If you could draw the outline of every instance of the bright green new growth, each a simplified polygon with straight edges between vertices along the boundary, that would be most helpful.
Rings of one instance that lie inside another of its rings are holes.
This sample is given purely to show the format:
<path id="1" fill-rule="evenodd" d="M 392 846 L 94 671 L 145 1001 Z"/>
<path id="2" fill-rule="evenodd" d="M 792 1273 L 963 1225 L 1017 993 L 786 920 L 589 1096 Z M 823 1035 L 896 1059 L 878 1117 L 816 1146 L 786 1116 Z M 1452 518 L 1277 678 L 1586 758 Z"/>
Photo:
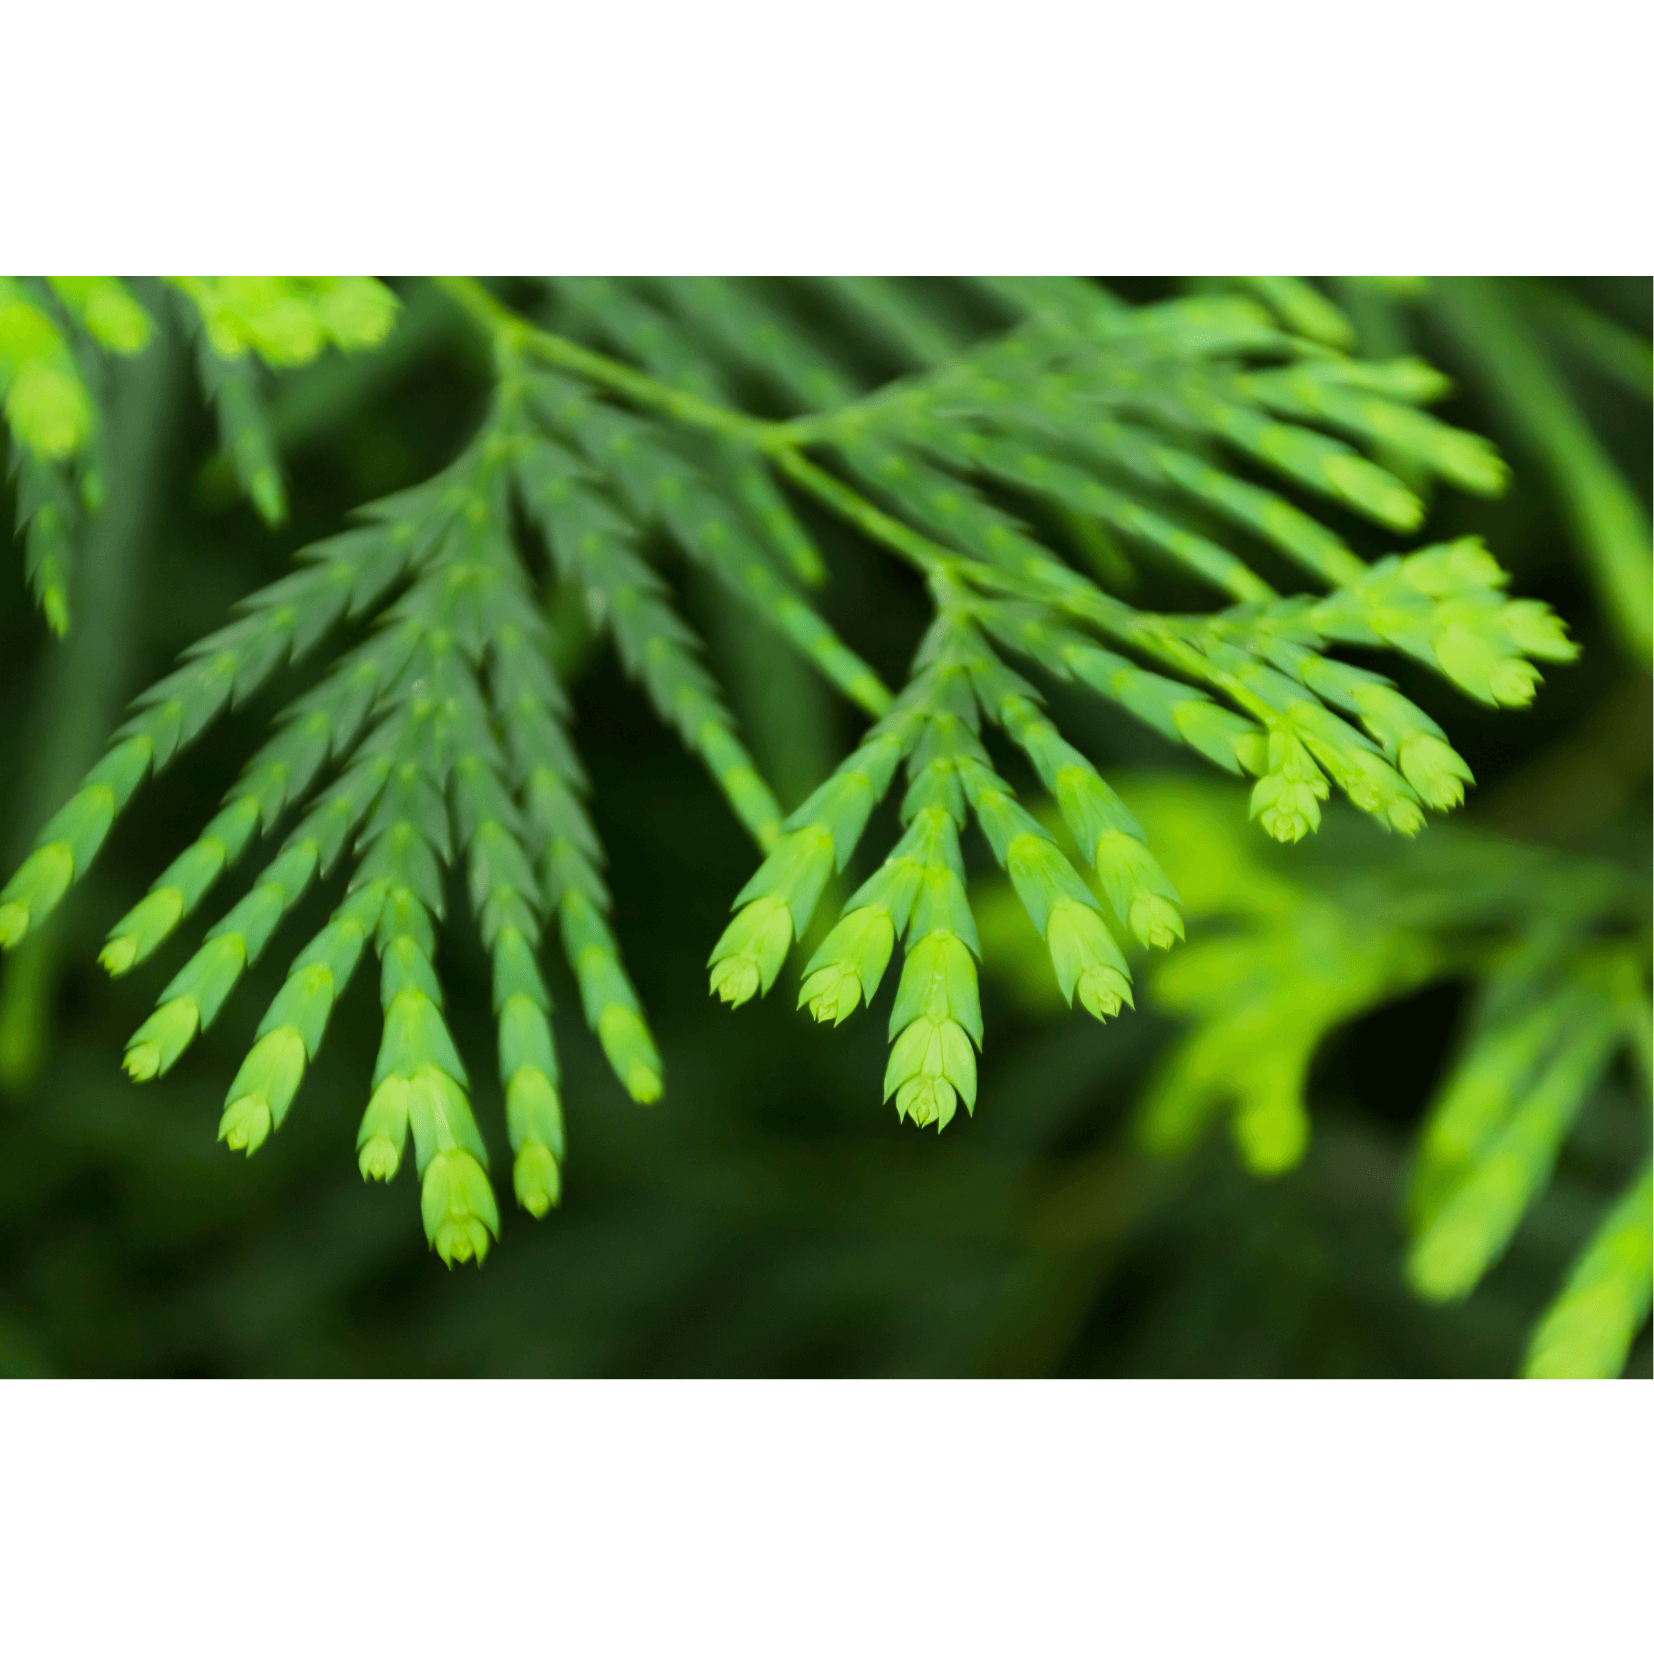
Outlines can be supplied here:
<path id="1" fill-rule="evenodd" d="M 5 420 L 16 443 L 38 460 L 62 460 L 78 451 L 91 437 L 95 422 L 94 406 L 71 349 L 66 331 L 52 315 L 46 294 L 34 295 L 21 281 L 0 277 L 0 394 L 4 399 Z M 123 353 L 141 347 L 147 328 L 143 324 L 120 336 Z M 97 342 L 112 349 L 106 329 Z M 84 308 L 76 319 L 90 330 Z"/>
<path id="2" fill-rule="evenodd" d="M 185 324 L 195 336 L 197 372 L 202 393 L 217 413 L 221 446 L 239 486 L 265 522 L 274 527 L 287 517 L 285 485 L 266 409 L 260 366 L 273 370 L 299 368 L 314 360 L 329 344 L 344 352 L 369 350 L 382 342 L 394 326 L 399 305 L 395 296 L 374 278 L 196 278 L 175 278 L 172 285 L 185 300 Z"/>
<path id="3" fill-rule="evenodd" d="M 964 766 L 982 751 L 972 731 L 974 719 L 967 686 L 939 660 L 919 681 L 924 722 L 907 764 L 908 786 L 900 814 L 908 832 L 897 849 L 904 876 L 898 900 L 906 911 L 904 962 L 889 1023 L 892 1046 L 884 1080 L 884 1098 L 894 1101 L 897 1116 L 942 1129 L 954 1115 L 958 1101 L 974 1112 L 977 1086 L 974 1044 L 979 1046 L 983 1035 L 975 961 L 980 945 L 967 899 L 958 832 L 965 815 Z"/>
<path id="4" fill-rule="evenodd" d="M 364 1178 L 391 1180 L 413 1139 L 427 1239 L 446 1262 L 482 1260 L 501 1232 L 484 1143 L 446 1016 L 436 957 L 445 866 L 460 865 L 492 965 L 499 1073 L 517 1202 L 538 1217 L 560 1201 L 566 1134 L 542 949 L 554 929 L 590 1028 L 632 1099 L 658 1099 L 664 1070 L 608 918 L 611 902 L 554 655 L 548 598 L 573 598 L 766 854 L 709 959 L 711 991 L 734 1007 L 769 989 L 904 765 L 899 837 L 805 964 L 798 1004 L 834 1024 L 872 1000 L 901 941 L 884 1092 L 900 1116 L 940 1128 L 977 1098 L 979 947 L 962 840 L 973 820 L 1011 883 L 1063 996 L 1101 1020 L 1134 1002 L 1125 945 L 1168 949 L 1183 936 L 1182 902 L 1138 819 L 1050 718 L 1010 654 L 1253 783 L 1252 814 L 1283 843 L 1313 834 L 1334 787 L 1386 830 L 1406 836 L 1461 800 L 1470 773 L 1439 727 L 1384 678 L 1329 655 L 1343 645 L 1403 651 L 1487 705 L 1524 705 L 1545 661 L 1574 652 L 1544 605 L 1505 596 L 1501 571 L 1473 541 L 1363 561 L 1335 530 L 1256 476 L 1269 474 L 1396 530 L 1416 528 L 1423 505 L 1385 457 L 1485 492 L 1503 480 L 1491 449 L 1420 410 L 1445 382 L 1419 362 L 1352 360 L 1343 318 L 1315 288 L 1272 277 L 1253 300 L 1222 293 L 1133 308 L 1083 280 L 965 282 L 941 308 L 923 287 L 861 278 L 811 283 L 812 314 L 775 284 L 699 279 L 551 283 L 552 332 L 464 278 L 441 285 L 492 344 L 497 393 L 484 426 L 447 472 L 364 511 L 360 524 L 316 545 L 151 690 L 0 895 L 0 943 L 11 947 L 41 923 L 82 874 L 138 785 L 207 726 L 352 620 L 375 627 L 284 712 L 218 813 L 111 933 L 102 961 L 114 975 L 136 968 L 167 941 L 263 834 L 322 788 L 264 869 L 169 984 L 126 1055 L 134 1078 L 157 1077 L 182 1058 L 309 887 L 345 867 L 343 900 L 295 961 L 228 1093 L 220 1136 L 250 1153 L 284 1122 L 336 1003 L 370 943 L 379 961 L 384 1035 L 357 1146 Z M 115 352 L 140 348 L 151 321 L 119 285 L 38 287 L 0 287 L 0 353 L 32 570 L 43 595 L 64 587 L 76 505 L 65 457 L 94 452 L 96 405 L 74 368 L 73 329 Z M 394 322 L 396 300 L 371 280 L 177 280 L 235 475 L 268 521 L 285 510 L 276 445 L 258 374 L 376 343 Z M 702 568 L 720 597 L 785 641 L 872 724 L 836 772 L 785 817 L 675 604 L 664 556 Z M 1354 1002 L 1421 967 L 1406 948 L 1364 954 L 1350 979 L 1296 1004 L 1270 1064 L 1233 1074 L 1261 1013 L 1238 999 L 1192 1069 L 1202 1097 L 1240 1089 L 1235 1130 L 1254 1165 L 1277 1170 L 1302 1151 L 1301 1080 L 1316 1036 Z M 808 506 L 922 574 L 936 615 L 896 697 L 810 601 L 826 572 Z M 820 310 L 861 318 L 918 371 L 877 385 L 840 357 Z M 1136 573 L 1142 567 L 1218 604 L 1181 614 L 1133 606 L 1107 581 Z M 1001 772 L 1013 752 L 1032 769 L 1080 853 L 1077 866 Z M 550 593 L 515 539 L 518 506 L 550 550 Z M 1191 967 L 1189 993 L 1225 1005 L 1223 977 Z"/>
<path id="5" fill-rule="evenodd" d="M 398 301 L 379 281 L 368 277 L 179 277 L 172 282 L 198 309 L 212 350 L 227 361 L 253 354 L 272 367 L 296 367 L 315 359 L 329 343 L 345 351 L 370 348 L 384 340 L 394 324 Z"/>
<path id="6" fill-rule="evenodd" d="M 107 276 L 31 280 L 0 276 L 0 403 L 11 438 L 11 464 L 19 479 L 17 531 L 24 542 L 26 574 L 52 630 L 61 638 L 70 627 L 74 550 L 84 515 L 101 508 L 103 487 L 99 462 L 101 365 L 98 355 L 134 356 L 149 346 L 156 318 L 123 282 Z M 345 352 L 373 348 L 393 327 L 399 301 L 374 278 L 176 278 L 171 284 L 186 326 L 197 332 L 197 364 L 203 393 L 217 410 L 223 447 L 239 484 L 267 523 L 280 523 L 286 512 L 284 484 L 264 408 L 256 361 L 274 369 L 302 366 L 331 344 Z"/>
<path id="7" fill-rule="evenodd" d="M 24 542 L 26 575 L 53 632 L 61 638 L 70 626 L 73 547 L 81 509 L 95 509 L 101 501 L 103 485 L 97 459 L 98 414 L 94 395 L 86 380 L 98 350 L 127 356 L 143 348 L 150 334 L 150 318 L 119 282 L 109 278 L 59 278 L 47 284 L 0 276 L 0 410 L 10 434 L 11 467 L 18 480 L 17 532 Z"/>
<path id="8" fill-rule="evenodd" d="M 547 908 L 557 912 L 564 953 L 579 985 L 584 1013 L 618 1078 L 637 1103 L 658 1100 L 663 1088 L 662 1065 L 606 917 L 612 902 L 602 872 L 603 852 L 580 798 L 588 784 L 565 730 L 569 707 L 548 662 L 547 624 L 515 579 L 507 588 L 508 618 L 494 638 L 494 704 L 511 751 L 513 782 L 524 790 L 527 842 L 540 867 L 540 886 Z M 684 656 L 692 671 L 681 680 L 679 705 L 703 695 L 707 706 L 720 708 L 714 720 L 717 733 L 740 757 L 713 773 L 727 784 L 732 770 L 758 779 L 730 730 L 711 680 L 695 677 L 692 657 Z M 524 462 L 518 478 L 531 505 L 546 505 L 536 490 L 532 453 Z M 607 605 L 607 596 L 587 583 L 584 596 L 595 610 Z M 654 611 L 668 632 L 677 623 L 658 596 Z M 616 641 L 631 636 L 616 612 Z M 725 785 L 732 802 L 753 796 Z M 640 579 L 653 580 L 643 565 L 631 559 Z M 693 643 L 686 631 L 671 634 L 674 642 Z M 652 651 L 656 670 L 664 651 Z M 702 736 L 701 751 L 711 744 L 710 734 Z"/>
<path id="9" fill-rule="evenodd" d="M 1422 1136 L 1409 1213 L 1414 1234 L 1406 1265 L 1411 1283 L 1425 1297 L 1449 1301 L 1467 1295 L 1506 1248 L 1525 1210 L 1548 1182 L 1562 1141 L 1626 1036 L 1628 1018 L 1640 1016 L 1647 1005 L 1636 986 L 1635 967 L 1625 950 L 1613 949 L 1590 958 L 1571 978 L 1523 959 L 1490 977 L 1479 1027 L 1438 1100 Z"/>
<path id="10" fill-rule="evenodd" d="M 1477 990 L 1469 1034 L 1444 1078 L 1421 1135 L 1407 1199 L 1408 1279 L 1421 1297 L 1449 1303 L 1470 1294 L 1505 1252 L 1550 1180 L 1562 1141 L 1623 1050 L 1635 1056 L 1646 1107 L 1647 959 L 1623 933 L 1646 909 L 1645 889 L 1616 869 L 1453 828 L 1427 837 L 1401 862 L 1347 838 L 1282 857 L 1247 831 L 1236 799 L 1208 785 L 1165 779 L 1128 788 L 1132 804 L 1175 872 L 1186 910 L 1204 929 L 1148 974 L 1151 1001 L 1187 1023 L 1142 1099 L 1135 1125 L 1139 1146 L 1160 1157 L 1187 1154 L 1215 1118 L 1226 1117 L 1242 1161 L 1259 1175 L 1289 1172 L 1310 1147 L 1309 1067 L 1332 1030 L 1433 982 L 1467 978 Z M 1647 1229 L 1635 1229 L 1636 1187 L 1608 1213 L 1533 1337 L 1525 1371 L 1568 1377 L 1618 1375 L 1649 1303 Z M 1026 972 L 1036 963 L 1023 953 L 1001 967 Z"/>
<path id="11" fill-rule="evenodd" d="M 1624 1367 L 1628 1348 L 1649 1310 L 1654 1226 L 1654 1168 L 1645 1167 L 1639 1178 L 1609 1213 L 1570 1274 L 1561 1293 L 1533 1333 L 1524 1366 L 1524 1376 L 1533 1378 L 1616 1377 Z"/>

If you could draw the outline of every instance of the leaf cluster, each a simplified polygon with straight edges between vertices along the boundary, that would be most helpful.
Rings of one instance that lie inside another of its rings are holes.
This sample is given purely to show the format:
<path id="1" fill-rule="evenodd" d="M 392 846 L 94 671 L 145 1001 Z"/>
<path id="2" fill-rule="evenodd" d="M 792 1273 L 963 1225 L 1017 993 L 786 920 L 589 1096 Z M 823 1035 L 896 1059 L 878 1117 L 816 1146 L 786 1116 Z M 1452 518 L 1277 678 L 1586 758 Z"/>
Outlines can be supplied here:
<path id="1" fill-rule="evenodd" d="M 128 284 L 115 277 L 59 277 L 44 281 L 0 276 L 0 392 L 17 483 L 17 532 L 24 542 L 27 577 L 53 631 L 61 638 L 72 623 L 70 599 L 75 547 L 85 514 L 100 510 L 104 495 L 100 405 L 104 356 L 130 357 L 146 349 L 154 332 L 155 317 Z M 374 278 L 182 278 L 168 283 L 189 327 L 199 334 L 198 367 L 203 393 L 216 407 L 225 449 L 241 485 L 269 524 L 285 516 L 285 499 L 255 364 L 287 369 L 309 363 L 330 343 L 347 352 L 380 344 L 394 324 L 398 301 Z"/>
<path id="2" fill-rule="evenodd" d="M 1325 297 L 1289 282 L 1131 307 L 1088 281 L 824 282 L 801 289 L 701 278 L 643 282 L 557 281 L 539 291 L 544 324 L 469 279 L 442 284 L 489 344 L 496 388 L 484 425 L 444 473 L 364 509 L 356 526 L 314 545 L 147 693 L 0 895 L 0 942 L 11 947 L 40 924 L 84 872 L 133 793 L 210 724 L 313 650 L 334 651 L 319 685 L 289 704 L 216 815 L 113 931 L 102 959 L 118 975 L 148 960 L 260 837 L 297 815 L 248 894 L 214 925 L 128 1046 L 135 1080 L 165 1074 L 212 1019 L 306 891 L 339 868 L 344 891 L 324 929 L 300 951 L 226 1100 L 221 1136 L 251 1153 L 284 1121 L 343 990 L 370 948 L 379 963 L 384 1036 L 358 1143 L 364 1177 L 396 1176 L 411 1132 L 427 1237 L 446 1262 L 483 1258 L 501 1223 L 435 963 L 447 866 L 460 867 L 493 970 L 499 1058 L 518 1203 L 538 1216 L 558 1200 L 565 1140 L 542 956 L 553 931 L 618 1080 L 639 1103 L 662 1094 L 662 1065 L 607 917 L 611 903 L 553 647 L 547 603 L 572 596 L 765 854 L 710 957 L 711 990 L 732 1006 L 770 989 L 900 773 L 899 834 L 804 964 L 799 1004 L 835 1023 L 873 999 L 901 941 L 884 1092 L 901 1116 L 940 1129 L 975 1102 L 983 1028 L 966 837 L 972 822 L 1010 881 L 1062 996 L 1101 1020 L 1133 1003 L 1128 947 L 1170 948 L 1183 935 L 1182 902 L 1143 824 L 1049 715 L 1033 674 L 1070 685 L 1251 784 L 1251 815 L 1288 844 L 1315 831 L 1334 787 L 1381 829 L 1408 837 L 1461 801 L 1470 772 L 1442 729 L 1389 679 L 1332 651 L 1400 652 L 1487 706 L 1520 706 L 1573 647 L 1545 605 L 1507 595 L 1505 575 L 1479 542 L 1464 540 L 1363 560 L 1337 525 L 1351 515 L 1400 534 L 1419 527 L 1425 506 L 1404 471 L 1491 493 L 1505 476 L 1490 446 L 1425 411 L 1445 381 L 1417 360 L 1354 357 Z M 852 752 L 798 809 L 784 816 L 672 595 L 670 556 L 701 568 L 744 624 L 768 628 L 871 722 Z M 348 283 L 186 281 L 206 383 L 243 482 L 268 518 L 280 515 L 273 456 L 242 373 L 377 340 L 393 310 L 377 289 Z M 916 572 L 934 612 L 907 680 L 894 694 L 811 601 L 827 570 L 812 526 L 825 513 Z M 1193 602 L 1177 612 L 1132 602 L 1127 579 L 1158 570 Z M 1018 796 L 1007 763 L 1024 764 L 1055 809 L 1072 850 Z M 882 369 L 838 349 L 848 317 L 888 347 Z M 1283 1155 L 1278 1127 L 1258 1127 L 1266 1154 Z"/>

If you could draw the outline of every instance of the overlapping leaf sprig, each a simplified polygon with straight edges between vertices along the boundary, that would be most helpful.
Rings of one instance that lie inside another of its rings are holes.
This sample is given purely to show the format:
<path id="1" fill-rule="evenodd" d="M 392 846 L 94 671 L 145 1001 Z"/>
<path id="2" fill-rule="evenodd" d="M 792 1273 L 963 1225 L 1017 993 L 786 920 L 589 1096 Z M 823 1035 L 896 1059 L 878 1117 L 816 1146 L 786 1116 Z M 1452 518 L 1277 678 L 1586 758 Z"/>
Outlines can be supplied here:
<path id="1" fill-rule="evenodd" d="M 40 280 L 0 277 L 0 395 L 10 438 L 10 466 L 17 480 L 17 532 L 24 542 L 27 577 L 53 631 L 61 637 L 70 629 L 75 545 L 83 517 L 103 504 L 102 412 L 106 357 L 132 357 L 151 345 L 156 319 L 125 282 L 113 277 L 65 277 Z M 179 278 L 169 282 L 186 326 L 195 334 L 199 383 L 217 413 L 223 447 L 238 482 L 267 523 L 285 516 L 285 494 L 256 364 L 271 368 L 302 367 L 331 344 L 345 351 L 368 349 L 383 340 L 394 322 L 398 301 L 373 278 Z"/>
<path id="2" fill-rule="evenodd" d="M 859 279 L 810 288 L 808 309 L 757 284 L 711 280 L 553 283 L 556 332 L 535 325 L 469 280 L 445 284 L 493 342 L 500 384 L 489 422 L 448 473 L 366 511 L 362 525 L 321 544 L 153 689 L 0 896 L 0 942 L 15 944 L 83 872 L 133 790 L 224 709 L 353 619 L 379 620 L 282 719 L 212 822 L 113 932 L 103 960 L 118 973 L 148 958 L 249 845 L 330 776 L 250 891 L 213 929 L 130 1043 L 128 1071 L 147 1080 L 175 1063 L 310 884 L 348 860 L 343 901 L 296 961 L 231 1089 L 220 1134 L 250 1152 L 281 1122 L 319 1049 L 331 1008 L 370 943 L 380 961 L 385 1034 L 358 1145 L 365 1177 L 393 1177 L 412 1131 L 427 1235 L 446 1261 L 483 1257 L 500 1224 L 434 962 L 444 862 L 461 858 L 494 971 L 500 1066 L 519 1203 L 539 1215 L 558 1199 L 564 1137 L 540 943 L 555 927 L 593 1029 L 624 1086 L 640 1102 L 660 1096 L 662 1067 L 606 919 L 608 896 L 531 562 L 513 542 L 512 494 L 545 533 L 554 583 L 570 588 L 766 854 L 711 958 L 713 991 L 734 1006 L 768 989 L 901 769 L 901 835 L 806 964 L 799 1003 L 835 1023 L 871 999 L 902 940 L 885 1091 L 903 1117 L 940 1127 L 974 1102 L 982 1027 L 962 836 L 973 817 L 1020 897 L 1065 997 L 1102 1019 L 1131 1003 L 1131 969 L 1108 914 L 1135 943 L 1167 948 L 1182 934 L 1177 895 L 1125 804 L 1044 713 L 1038 688 L 1009 662 L 1077 683 L 1253 785 L 1253 813 L 1278 840 L 1313 832 L 1333 784 L 1384 828 L 1407 834 L 1460 801 L 1469 772 L 1437 725 L 1382 676 L 1328 655 L 1339 644 L 1405 651 L 1487 704 L 1523 705 L 1538 682 L 1533 662 L 1573 653 L 1547 608 L 1505 596 L 1501 570 L 1473 541 L 1364 562 L 1333 529 L 1234 467 L 1258 468 L 1400 531 L 1417 527 L 1423 506 L 1399 477 L 1328 431 L 1344 432 L 1478 490 L 1500 486 L 1492 450 L 1422 411 L 1445 382 L 1418 362 L 1359 362 L 1279 324 L 1253 300 L 1213 295 L 1134 309 L 1086 281 L 1005 282 L 941 289 Z M 663 538 L 705 570 L 753 624 L 770 626 L 873 722 L 852 755 L 785 820 L 651 558 Z M 808 601 L 824 565 L 796 505 L 806 497 L 921 573 L 936 609 L 910 679 L 895 698 Z M 1119 565 L 1117 539 L 1211 590 L 1216 607 L 1176 616 L 1138 609 L 1079 570 L 1062 547 Z M 1082 855 L 1079 867 L 1000 775 L 988 739 L 1024 753 Z M 835 354 L 833 316 L 852 316 L 914 371 L 866 385 Z M 1257 565 L 1287 569 L 1307 590 L 1277 591 Z"/>
<path id="3" fill-rule="evenodd" d="M 1134 786 L 1131 796 L 1182 884 L 1188 913 L 1204 930 L 1153 972 L 1149 989 L 1159 1006 L 1189 1021 L 1140 1101 L 1136 1136 L 1150 1153 L 1185 1154 L 1214 1118 L 1227 1114 L 1239 1154 L 1252 1172 L 1272 1175 L 1296 1165 L 1309 1145 L 1310 1062 L 1333 1030 L 1430 983 L 1459 979 L 1472 985 L 1470 1017 L 1421 1130 L 1406 1202 L 1408 1282 L 1423 1298 L 1451 1302 L 1468 1296 L 1503 1256 L 1550 1182 L 1571 1131 L 1625 1053 L 1646 1096 L 1650 1070 L 1646 879 L 1615 865 L 1458 828 L 1433 836 L 1405 859 L 1345 836 L 1286 866 L 1256 854 L 1229 799 L 1192 780 L 1163 778 Z M 1649 1166 L 1644 1157 L 1534 1329 L 1523 1367 L 1530 1376 L 1616 1376 L 1650 1303 Z"/>

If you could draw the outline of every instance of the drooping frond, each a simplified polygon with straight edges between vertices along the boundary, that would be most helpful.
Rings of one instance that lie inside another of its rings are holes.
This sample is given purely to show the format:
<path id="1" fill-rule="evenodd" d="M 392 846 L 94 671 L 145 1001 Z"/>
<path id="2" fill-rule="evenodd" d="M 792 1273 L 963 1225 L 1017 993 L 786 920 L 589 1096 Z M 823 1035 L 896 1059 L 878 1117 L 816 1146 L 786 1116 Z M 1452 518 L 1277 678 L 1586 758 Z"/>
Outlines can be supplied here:
<path id="1" fill-rule="evenodd" d="M 1492 449 L 1423 410 L 1443 381 L 1418 362 L 1348 356 L 1348 325 L 1321 292 L 1283 280 L 1134 307 L 1087 281 L 771 283 L 696 279 L 552 283 L 555 332 L 466 279 L 442 284 L 490 343 L 497 387 L 483 428 L 444 474 L 365 510 L 358 525 L 316 545 L 149 692 L 0 896 L 0 940 L 10 947 L 41 923 L 87 866 L 140 782 L 292 662 L 368 627 L 284 713 L 217 813 L 112 932 L 103 960 L 117 974 L 142 964 L 261 835 L 298 813 L 263 872 L 173 980 L 128 1050 L 135 1079 L 165 1073 L 213 1017 L 308 889 L 341 870 L 344 888 L 323 930 L 300 950 L 227 1099 L 222 1136 L 250 1153 L 285 1119 L 340 993 L 371 947 L 379 962 L 385 1031 L 358 1148 L 365 1177 L 395 1176 L 411 1131 L 427 1237 L 446 1261 L 482 1258 L 501 1230 L 467 1074 L 446 1019 L 438 961 L 445 867 L 461 867 L 493 970 L 499 1065 L 518 1202 L 538 1217 L 559 1201 L 565 1134 L 543 959 L 555 931 L 595 1037 L 634 1100 L 661 1095 L 663 1068 L 609 919 L 610 895 L 546 619 L 548 595 L 572 596 L 765 854 L 710 958 L 712 990 L 733 1006 L 768 990 L 901 774 L 898 833 L 803 967 L 799 1004 L 836 1023 L 874 996 L 901 942 L 884 1093 L 902 1117 L 940 1128 L 977 1101 L 980 947 L 967 888 L 974 833 L 1008 878 L 1062 996 L 1102 1020 L 1134 1003 L 1129 947 L 1171 948 L 1183 935 L 1182 899 L 1144 826 L 1046 709 L 1040 679 L 1060 681 L 1252 783 L 1252 815 L 1282 843 L 1314 833 L 1334 787 L 1381 829 L 1408 836 L 1460 801 L 1470 773 L 1441 728 L 1386 678 L 1337 651 L 1401 652 L 1485 705 L 1521 705 L 1571 645 L 1544 605 L 1508 596 L 1499 566 L 1471 540 L 1363 558 L 1346 527 L 1352 518 L 1410 534 L 1425 514 L 1415 475 L 1487 493 L 1504 479 Z M 196 314 L 198 363 L 238 477 L 267 519 L 281 516 L 281 482 L 258 375 L 382 337 L 395 305 L 374 283 L 183 281 L 175 285 Z M 717 599 L 775 635 L 868 723 L 852 754 L 785 817 L 674 598 L 676 559 L 703 570 Z M 916 572 L 935 615 L 896 694 L 812 598 L 827 568 L 816 543 L 826 520 Z M 119 296 L 65 293 L 61 326 L 23 289 L 4 290 L 33 357 L 3 343 L 30 463 L 59 464 L 96 421 L 75 396 L 65 326 L 122 349 Z M 1244 1138 L 1259 1165 L 1291 1158 L 1298 1128 L 1288 1103 L 1306 1040 L 1364 984 L 1311 1009 L 1245 1107 Z M 62 536 L 50 485 L 30 483 L 28 518 L 47 567 Z M 834 328 L 859 316 L 904 373 L 880 380 Z M 1016 753 L 1055 809 L 1020 799 L 1004 759 Z M 526 519 L 551 553 L 544 574 L 517 535 Z M 1129 580 L 1171 595 L 1162 609 L 1128 600 Z"/>

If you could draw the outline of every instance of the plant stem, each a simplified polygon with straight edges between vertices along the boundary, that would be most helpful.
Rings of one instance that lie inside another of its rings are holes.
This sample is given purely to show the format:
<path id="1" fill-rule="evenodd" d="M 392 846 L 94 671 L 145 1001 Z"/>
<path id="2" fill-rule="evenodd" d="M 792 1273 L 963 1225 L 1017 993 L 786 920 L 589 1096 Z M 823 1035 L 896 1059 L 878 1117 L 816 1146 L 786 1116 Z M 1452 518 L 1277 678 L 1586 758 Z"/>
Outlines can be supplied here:
<path id="1" fill-rule="evenodd" d="M 838 413 L 785 422 L 758 419 L 710 403 L 529 323 L 508 308 L 473 277 L 437 277 L 436 281 L 487 334 L 505 362 L 527 353 L 621 393 L 635 403 L 761 450 L 784 476 L 936 582 L 950 585 L 962 580 L 999 585 L 1017 595 L 1038 597 L 1090 622 L 1109 635 L 1224 691 L 1259 716 L 1264 705 L 1175 635 L 1162 617 L 1139 612 L 1086 586 L 1056 590 L 1042 582 L 1022 579 L 952 552 L 883 511 L 798 452 L 802 445 L 831 436 Z"/>
<path id="2" fill-rule="evenodd" d="M 777 468 L 806 491 L 811 493 L 836 513 L 928 575 L 952 578 L 966 562 L 871 504 L 860 495 L 789 447 L 773 454 Z"/>
<path id="3" fill-rule="evenodd" d="M 494 297 L 481 283 L 470 277 L 437 277 L 436 281 L 490 336 L 499 351 L 530 355 L 614 389 L 642 406 L 656 408 L 683 423 L 693 425 L 760 448 L 774 447 L 779 423 L 758 419 L 710 403 L 529 323 Z"/>

